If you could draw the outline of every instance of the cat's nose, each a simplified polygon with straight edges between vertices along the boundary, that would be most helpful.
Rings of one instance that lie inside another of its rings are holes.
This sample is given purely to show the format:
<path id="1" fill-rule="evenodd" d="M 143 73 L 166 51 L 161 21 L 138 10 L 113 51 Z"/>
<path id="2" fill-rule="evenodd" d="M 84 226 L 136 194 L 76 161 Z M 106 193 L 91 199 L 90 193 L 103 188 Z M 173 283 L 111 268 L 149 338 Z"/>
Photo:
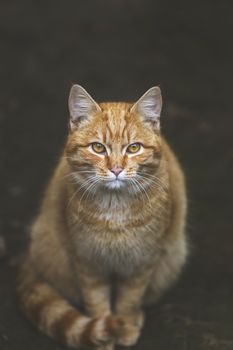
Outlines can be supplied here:
<path id="1" fill-rule="evenodd" d="M 114 176 L 118 176 L 123 170 L 123 168 L 119 167 L 115 167 L 117 166 L 113 167 L 113 168 L 109 170 L 114 174 L 116 175 Z"/>

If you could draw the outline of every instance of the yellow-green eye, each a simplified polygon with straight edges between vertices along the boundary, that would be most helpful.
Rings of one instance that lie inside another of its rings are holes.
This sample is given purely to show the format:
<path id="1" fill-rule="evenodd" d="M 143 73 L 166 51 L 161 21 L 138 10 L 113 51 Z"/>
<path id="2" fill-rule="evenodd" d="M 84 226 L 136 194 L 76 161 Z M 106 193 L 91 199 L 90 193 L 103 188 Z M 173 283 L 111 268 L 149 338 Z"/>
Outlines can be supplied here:
<path id="1" fill-rule="evenodd" d="M 91 144 L 93 151 L 99 154 L 102 154 L 106 152 L 106 149 L 104 145 L 100 143 L 96 142 L 95 142 Z"/>
<path id="2" fill-rule="evenodd" d="M 130 144 L 127 149 L 126 152 L 131 153 L 137 153 L 141 148 L 141 144 L 139 143 L 132 143 L 134 144 Z"/>

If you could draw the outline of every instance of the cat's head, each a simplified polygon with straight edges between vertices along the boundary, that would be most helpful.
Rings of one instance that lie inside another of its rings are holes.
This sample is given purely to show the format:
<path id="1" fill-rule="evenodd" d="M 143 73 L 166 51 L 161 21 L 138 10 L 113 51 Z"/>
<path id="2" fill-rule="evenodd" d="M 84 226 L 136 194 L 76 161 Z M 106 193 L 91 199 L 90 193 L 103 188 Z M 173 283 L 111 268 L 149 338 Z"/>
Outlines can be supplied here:
<path id="1" fill-rule="evenodd" d="M 136 103 L 126 103 L 110 102 L 97 104 L 91 96 L 80 85 L 73 85 L 70 92 L 69 100 L 70 122 L 70 131 L 66 148 L 66 153 L 67 159 L 70 164 L 75 181 L 82 184 L 83 188 L 88 188 L 92 189 L 101 187 L 113 191 L 129 191 L 136 192 L 154 182 L 153 177 L 159 164 L 161 156 L 160 115 L 162 104 L 161 92 L 159 87 L 153 87 L 146 92 Z"/>

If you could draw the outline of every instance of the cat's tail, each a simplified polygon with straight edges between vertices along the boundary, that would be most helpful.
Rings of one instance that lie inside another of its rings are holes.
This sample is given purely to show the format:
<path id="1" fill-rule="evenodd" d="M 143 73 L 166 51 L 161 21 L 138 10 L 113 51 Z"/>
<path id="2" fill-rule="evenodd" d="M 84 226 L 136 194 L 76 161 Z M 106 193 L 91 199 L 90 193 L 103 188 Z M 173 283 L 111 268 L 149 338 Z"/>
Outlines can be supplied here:
<path id="1" fill-rule="evenodd" d="M 77 348 L 80 346 L 97 347 L 101 349 L 112 349 L 111 345 L 116 340 L 121 324 L 121 320 L 113 315 L 105 316 L 99 318 L 91 319 L 72 306 L 58 293 L 46 283 L 38 279 L 27 274 L 21 273 L 19 277 L 18 286 L 18 292 L 20 305 L 27 317 L 45 333 L 65 345 Z"/>

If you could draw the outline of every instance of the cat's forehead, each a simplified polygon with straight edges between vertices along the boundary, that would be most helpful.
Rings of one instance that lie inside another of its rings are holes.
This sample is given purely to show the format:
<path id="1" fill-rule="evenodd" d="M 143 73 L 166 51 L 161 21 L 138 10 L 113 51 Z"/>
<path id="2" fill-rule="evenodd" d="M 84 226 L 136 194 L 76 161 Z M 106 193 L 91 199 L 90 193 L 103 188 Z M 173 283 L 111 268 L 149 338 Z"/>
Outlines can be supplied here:
<path id="1" fill-rule="evenodd" d="M 101 111 L 93 115 L 93 118 L 90 118 L 90 122 L 86 124 L 81 128 L 77 130 L 77 137 L 80 142 L 84 143 L 90 140 L 91 142 L 96 141 L 107 144 L 125 144 L 137 141 L 148 144 L 153 144 L 155 141 L 155 134 L 147 124 L 143 123 L 139 115 L 131 111 L 133 103 L 117 102 L 104 102 L 99 104 Z"/>
<path id="2" fill-rule="evenodd" d="M 106 134 L 106 138 L 109 140 L 111 139 L 117 141 L 124 139 L 129 137 L 128 131 L 129 127 L 132 122 L 130 111 L 132 104 L 123 102 L 108 102 L 106 103 L 101 103 L 100 106 L 102 111 L 101 115 L 102 123 L 101 122 L 102 131 Z"/>
<path id="3" fill-rule="evenodd" d="M 103 110 L 112 109 L 117 109 L 128 110 L 132 107 L 133 103 L 127 102 L 100 102 L 99 105 Z"/>
<path id="4" fill-rule="evenodd" d="M 101 108 L 103 115 L 107 116 L 110 119 L 116 119 L 114 118 L 120 119 L 129 114 L 132 105 L 131 103 L 121 102 L 103 102 L 99 104 Z"/>

